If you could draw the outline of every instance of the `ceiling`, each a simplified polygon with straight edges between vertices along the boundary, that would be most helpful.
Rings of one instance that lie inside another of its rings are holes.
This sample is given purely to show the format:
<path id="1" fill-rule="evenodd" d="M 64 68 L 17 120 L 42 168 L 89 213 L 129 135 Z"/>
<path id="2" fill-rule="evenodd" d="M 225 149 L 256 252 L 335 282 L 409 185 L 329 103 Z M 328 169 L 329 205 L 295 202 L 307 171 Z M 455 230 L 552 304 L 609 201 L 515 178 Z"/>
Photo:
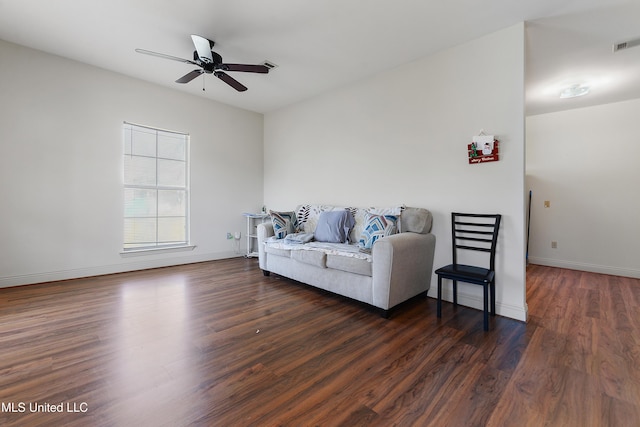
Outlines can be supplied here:
<path id="1" fill-rule="evenodd" d="M 357 81 L 523 21 L 527 22 L 526 45 L 527 50 L 526 81 L 527 114 L 535 114 L 640 97 L 640 47 L 612 53 L 612 43 L 640 37 L 640 0 L 453 0 L 327 0 L 312 2 L 296 0 L 91 0 L 0 0 L 0 39 L 40 50 L 252 111 L 265 113 Z M 193 69 L 191 65 L 135 53 L 135 47 L 190 59 L 194 48 L 189 34 L 197 34 L 216 41 L 214 50 L 230 63 L 261 63 L 266 60 L 279 66 L 268 74 L 230 73 L 250 89 L 240 94 L 210 74 L 184 85 L 176 84 L 175 80 Z M 579 98 L 560 100 L 557 95 L 561 84 L 590 82 L 592 93 Z"/>

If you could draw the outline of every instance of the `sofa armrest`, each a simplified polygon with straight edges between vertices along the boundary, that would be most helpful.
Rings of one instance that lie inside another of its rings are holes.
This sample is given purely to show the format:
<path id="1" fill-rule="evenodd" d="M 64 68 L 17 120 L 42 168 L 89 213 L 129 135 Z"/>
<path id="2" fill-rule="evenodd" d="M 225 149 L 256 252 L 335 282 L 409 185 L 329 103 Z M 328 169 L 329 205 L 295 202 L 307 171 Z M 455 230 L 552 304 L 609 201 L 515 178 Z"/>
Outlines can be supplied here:
<path id="1" fill-rule="evenodd" d="M 388 310 L 397 304 L 421 293 L 429 290 L 433 271 L 433 264 L 436 240 L 435 235 L 429 233 L 423 234 L 408 232 L 404 232 L 380 239 L 373 246 L 372 252 L 373 288 L 373 305 Z"/>
<path id="2" fill-rule="evenodd" d="M 259 265 L 262 270 L 266 270 L 266 254 L 264 246 L 264 242 L 270 237 L 275 235 L 272 222 L 264 222 L 257 225 L 257 235 L 258 247 L 259 261 Z"/>

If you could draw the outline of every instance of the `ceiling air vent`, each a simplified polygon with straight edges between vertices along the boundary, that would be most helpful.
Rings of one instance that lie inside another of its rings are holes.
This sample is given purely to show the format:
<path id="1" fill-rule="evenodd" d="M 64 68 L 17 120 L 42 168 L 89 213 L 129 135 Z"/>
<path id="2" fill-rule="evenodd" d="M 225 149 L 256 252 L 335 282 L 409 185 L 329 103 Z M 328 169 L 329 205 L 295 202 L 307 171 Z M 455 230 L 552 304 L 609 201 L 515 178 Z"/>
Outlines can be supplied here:
<path id="1" fill-rule="evenodd" d="M 617 52 L 618 51 L 623 50 L 640 45 L 640 39 L 633 39 L 635 40 L 624 41 L 626 42 L 615 43 L 613 46 L 613 52 Z"/>
<path id="2" fill-rule="evenodd" d="M 275 68 L 279 66 L 270 61 L 266 60 L 261 64 L 263 65 L 270 69 L 270 70 Z"/>

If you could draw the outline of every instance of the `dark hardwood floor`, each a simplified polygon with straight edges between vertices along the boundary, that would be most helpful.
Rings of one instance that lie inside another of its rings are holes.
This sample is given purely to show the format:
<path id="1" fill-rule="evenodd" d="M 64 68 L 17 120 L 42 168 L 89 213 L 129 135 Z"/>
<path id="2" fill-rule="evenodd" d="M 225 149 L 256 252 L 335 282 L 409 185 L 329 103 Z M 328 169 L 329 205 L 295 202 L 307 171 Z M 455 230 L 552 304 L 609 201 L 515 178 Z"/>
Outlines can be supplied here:
<path id="1" fill-rule="evenodd" d="M 235 259 L 0 290 L 0 425 L 31 426 L 335 426 L 640 426 L 640 280 L 536 266 L 528 267 L 527 294 L 530 317 L 528 324 L 501 317 L 491 319 L 491 332 L 482 331 L 482 311 L 443 304 L 443 319 L 436 319 L 436 301 L 425 297 L 411 301 L 386 320 L 360 304 L 275 276 L 263 277 L 255 259 Z"/>

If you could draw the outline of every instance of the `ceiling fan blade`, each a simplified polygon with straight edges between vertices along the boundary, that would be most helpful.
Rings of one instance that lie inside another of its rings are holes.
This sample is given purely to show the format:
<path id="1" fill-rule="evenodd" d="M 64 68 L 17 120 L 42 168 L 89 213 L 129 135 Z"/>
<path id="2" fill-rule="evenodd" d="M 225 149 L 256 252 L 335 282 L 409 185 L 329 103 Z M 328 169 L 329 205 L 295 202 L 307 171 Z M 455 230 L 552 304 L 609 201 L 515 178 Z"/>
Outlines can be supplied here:
<path id="1" fill-rule="evenodd" d="M 191 35 L 191 37 L 198 55 L 201 61 L 206 64 L 213 63 L 213 59 L 211 51 L 212 46 L 213 42 L 203 37 L 196 35 Z"/>
<path id="2" fill-rule="evenodd" d="M 176 79 L 176 83 L 187 83 L 199 76 L 203 73 L 203 70 L 193 70 L 177 80 Z"/>
<path id="3" fill-rule="evenodd" d="M 197 65 L 194 61 L 165 54 L 155 52 L 142 49 L 135 49 L 135 51 L 139 53 L 157 57 L 165 59 L 167 59 L 190 64 Z"/>
<path id="4" fill-rule="evenodd" d="M 265 74 L 269 72 L 269 68 L 267 66 L 263 65 L 238 64 L 222 64 L 222 68 L 226 71 L 252 72 L 253 73 L 265 73 Z"/>
<path id="5" fill-rule="evenodd" d="M 247 90 L 247 87 L 246 87 L 236 80 L 227 74 L 224 74 L 226 73 L 220 71 L 216 71 L 214 74 L 219 78 L 232 87 L 238 91 L 242 92 Z"/>

